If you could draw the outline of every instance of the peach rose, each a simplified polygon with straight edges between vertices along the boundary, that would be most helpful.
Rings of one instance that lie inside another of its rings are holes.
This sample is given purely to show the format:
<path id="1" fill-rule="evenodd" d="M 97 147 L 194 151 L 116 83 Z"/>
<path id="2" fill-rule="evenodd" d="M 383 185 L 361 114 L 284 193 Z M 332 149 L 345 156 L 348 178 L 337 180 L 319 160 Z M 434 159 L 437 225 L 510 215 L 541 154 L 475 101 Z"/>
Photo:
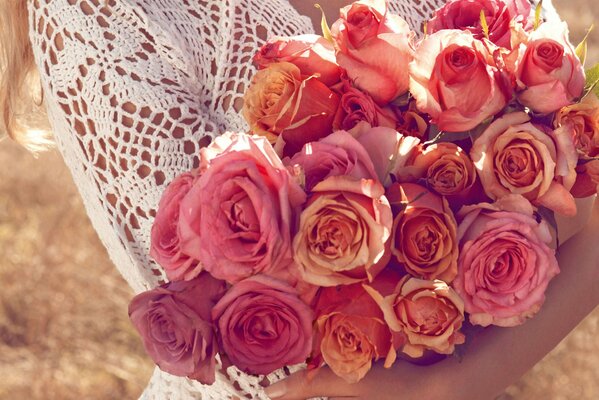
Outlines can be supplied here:
<path id="1" fill-rule="evenodd" d="M 385 266 L 389 258 L 386 245 L 390 235 L 393 216 L 389 204 L 384 195 L 384 189 L 377 181 L 353 178 L 346 176 L 334 176 L 326 179 L 315 186 L 300 219 L 300 226 L 293 243 L 295 260 L 299 267 L 302 278 L 309 283 L 321 286 L 332 286 L 372 280 Z"/>
<path id="2" fill-rule="evenodd" d="M 413 40 L 414 34 L 407 23 L 397 15 L 388 14 L 385 0 L 361 0 L 342 8 L 340 18 L 332 25 L 331 29 L 338 62 L 341 67 L 347 71 L 349 77 L 357 87 L 370 95 L 380 105 L 385 105 L 408 91 L 409 82 L 408 65 L 413 60 Z"/>
<path id="3" fill-rule="evenodd" d="M 432 19 L 427 25 L 428 33 L 433 33 L 445 29 L 454 29 L 470 31 L 477 39 L 481 40 L 485 38 L 485 33 L 481 23 L 481 12 L 484 12 L 488 30 L 488 39 L 498 46 L 511 49 L 511 24 L 516 23 L 522 24 L 526 30 L 530 30 L 532 26 L 531 3 L 527 0 L 473 0 L 469 1 L 459 0 L 452 0 L 436 11 Z"/>
<path id="4" fill-rule="evenodd" d="M 402 332 L 406 338 L 406 342 L 402 350 L 407 355 L 414 358 L 422 357 L 427 349 L 440 354 L 452 354 L 455 350 L 455 345 L 463 344 L 465 340 L 464 334 L 460 332 L 464 319 L 464 303 L 455 291 L 444 282 L 439 280 L 432 281 L 422 280 L 410 277 L 405 277 L 399 283 L 392 294 L 386 296 L 368 285 L 364 287 L 381 308 L 386 322 L 393 332 Z"/>
<path id="5" fill-rule="evenodd" d="M 253 133 L 258 135 L 265 136 L 272 144 L 281 139 L 285 149 L 285 154 L 291 155 L 300 150 L 305 143 L 315 141 L 331 133 L 333 122 L 339 103 L 339 96 L 332 91 L 314 76 L 304 77 L 298 67 L 288 62 L 273 63 L 256 73 L 252 79 L 252 83 L 246 92 L 244 98 L 243 114 Z"/>
<path id="6" fill-rule="evenodd" d="M 579 154 L 583 157 L 595 157 L 599 156 L 599 98 L 591 92 L 583 98 L 581 102 L 563 108 L 555 114 L 554 125 L 555 128 L 570 125 L 573 127 L 574 141 Z"/>
<path id="7" fill-rule="evenodd" d="M 575 167 L 578 159 L 568 127 L 559 128 L 555 131 L 548 130 L 544 132 L 530 122 L 530 118 L 524 111 L 505 115 L 493 122 L 481 136 L 475 140 L 470 155 L 476 167 L 485 191 L 490 198 L 495 199 L 511 193 L 520 194 L 538 206 L 544 206 L 564 215 L 571 216 L 576 215 L 576 205 L 573 197 L 569 192 L 576 179 Z"/>
<path id="8" fill-rule="evenodd" d="M 457 30 L 443 30 L 426 37 L 417 49 L 414 62 L 410 64 L 410 91 L 416 99 L 418 110 L 431 116 L 433 123 L 437 124 L 440 130 L 450 132 L 459 132 L 471 130 L 503 109 L 511 97 L 511 91 L 506 79 L 499 72 L 487 43 L 475 39 L 471 33 Z"/>
<path id="9" fill-rule="evenodd" d="M 518 326 L 538 312 L 544 301 L 546 289 L 550 280 L 560 272 L 554 251 L 548 245 L 553 241 L 546 221 L 536 222 L 533 207 L 523 196 L 511 194 L 503 197 L 494 204 L 485 203 L 463 207 L 458 216 L 461 221 L 458 230 L 461 249 L 457 276 L 452 285 L 465 302 L 465 309 L 472 324 L 486 326 L 491 324 L 506 327 Z"/>
<path id="10" fill-rule="evenodd" d="M 368 153 L 372 161 L 379 180 L 387 187 L 392 183 L 394 177 L 399 176 L 402 170 L 417 153 L 421 151 L 420 141 L 417 137 L 405 136 L 394 129 L 382 127 L 376 128 L 367 128 L 358 133 L 357 140 L 361 143 Z"/>
<path id="11" fill-rule="evenodd" d="M 427 146 L 421 153 L 417 153 L 406 167 L 398 173 L 401 181 L 405 180 L 412 181 L 423 179 L 426 181 L 428 187 L 443 196 L 462 196 L 470 191 L 473 187 L 476 181 L 476 170 L 467 153 L 460 147 L 454 143 L 447 143 L 443 142 Z"/>
<path id="12" fill-rule="evenodd" d="M 550 113 L 571 104 L 582 95 L 585 85 L 585 74 L 581 63 L 576 55 L 573 47 L 568 38 L 568 25 L 564 22 L 546 22 L 530 34 L 528 41 L 522 50 L 516 73 L 519 87 L 518 99 L 520 103 L 539 113 Z"/>
<path id="13" fill-rule="evenodd" d="M 201 261 L 203 267 L 215 277 L 230 282 L 236 282 L 252 275 L 263 273 L 279 275 L 288 272 L 293 262 L 291 238 L 296 216 L 306 197 L 300 186 L 293 181 L 272 147 L 265 138 L 240 134 L 231 138 L 233 143 L 221 154 L 210 161 L 206 170 L 193 185 L 181 202 L 179 221 L 181 248 L 183 252 Z"/>
<path id="14" fill-rule="evenodd" d="M 291 37 L 275 37 L 269 40 L 259 51 L 254 57 L 254 63 L 261 69 L 267 68 L 271 63 L 288 62 L 297 66 L 303 76 L 315 76 L 322 82 L 329 87 L 340 81 L 341 70 L 336 61 L 334 47 L 330 42 L 321 36 L 310 34 Z"/>
<path id="15" fill-rule="evenodd" d="M 425 187 L 409 183 L 401 184 L 395 183 L 387 191 L 387 196 L 392 207 L 396 207 L 400 210 L 394 220 L 391 241 L 391 251 L 407 272 L 413 276 L 429 280 L 438 279 L 450 282 L 454 279 L 457 273 L 458 246 L 457 239 L 457 224 L 448 203 L 445 199 L 430 192 Z"/>
<path id="16" fill-rule="evenodd" d="M 306 144 L 301 151 L 293 156 L 293 158 L 284 160 L 286 164 L 292 167 L 298 166 L 302 168 L 306 191 L 310 191 L 320 182 L 331 176 L 345 175 L 360 179 L 377 179 L 376 172 L 368 154 L 361 144 L 348 133 L 344 131 L 338 131 L 316 142 Z"/>
<path id="17" fill-rule="evenodd" d="M 309 367 L 318 368 L 324 363 L 329 366 L 334 373 L 349 383 L 355 383 L 361 380 L 371 368 L 372 363 L 380 359 L 385 359 L 385 366 L 390 368 L 396 357 L 393 335 L 384 320 L 383 313 L 377 304 L 365 290 L 361 284 L 354 284 L 345 286 L 323 288 L 320 293 L 315 306 L 316 314 L 314 348 Z"/>

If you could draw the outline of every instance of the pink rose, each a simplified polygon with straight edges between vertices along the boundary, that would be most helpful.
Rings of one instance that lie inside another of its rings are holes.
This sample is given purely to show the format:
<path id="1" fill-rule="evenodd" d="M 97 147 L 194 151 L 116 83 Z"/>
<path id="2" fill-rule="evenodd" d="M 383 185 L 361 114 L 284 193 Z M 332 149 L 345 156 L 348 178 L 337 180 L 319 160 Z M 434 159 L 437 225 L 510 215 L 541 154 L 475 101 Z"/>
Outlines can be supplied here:
<path id="1" fill-rule="evenodd" d="M 166 189 L 163 194 L 160 201 L 158 211 L 151 230 L 151 239 L 150 254 L 155 261 L 163 267 L 169 280 L 173 281 L 182 280 L 189 280 L 195 278 L 201 271 L 201 267 L 197 260 L 184 253 L 181 249 L 181 242 L 178 222 L 180 213 L 180 204 L 182 200 L 192 187 L 195 177 L 190 173 L 184 173 L 171 182 Z"/>
<path id="2" fill-rule="evenodd" d="M 194 184 L 181 203 L 180 220 L 180 230 L 181 248 L 184 252 L 201 261 L 204 268 L 216 278 L 236 282 L 257 273 L 286 274 L 293 262 L 291 248 L 291 234 L 297 209 L 305 200 L 305 194 L 298 184 L 294 182 L 269 143 L 264 138 L 239 135 L 233 139 L 231 146 L 223 153 L 210 161 L 209 167 Z"/>
<path id="3" fill-rule="evenodd" d="M 522 50 L 522 54 L 519 60 L 516 74 L 520 91 L 517 97 L 520 103 L 539 113 L 551 113 L 571 104 L 582 95 L 585 85 L 585 74 L 581 63 L 576 55 L 573 47 L 568 38 L 568 25 L 564 22 L 543 23 L 537 30 L 531 33 L 528 42 Z"/>
<path id="4" fill-rule="evenodd" d="M 328 365 L 335 374 L 349 383 L 355 383 L 361 380 L 371 368 L 373 362 L 384 358 L 386 367 L 390 367 L 396 359 L 395 347 L 400 344 L 401 339 L 395 338 L 384 320 L 384 316 L 380 308 L 360 283 L 346 286 L 323 288 L 320 292 L 315 306 L 316 314 L 314 348 L 310 361 L 309 367 L 318 368 L 323 364 Z M 396 282 L 382 282 L 383 286 L 395 287 Z M 377 279 L 373 285 L 378 288 L 381 279 Z"/>
<path id="5" fill-rule="evenodd" d="M 341 9 L 340 19 L 333 24 L 331 30 L 337 55 L 337 60 L 340 66 L 347 71 L 349 77 L 357 87 L 370 95 L 378 104 L 383 105 L 407 92 L 409 84 L 408 65 L 413 60 L 413 40 L 414 34 L 407 23 L 397 15 L 388 14 L 385 0 L 360 0 Z"/>
<path id="6" fill-rule="evenodd" d="M 462 219 L 458 229 L 461 248 L 458 270 L 458 275 L 453 283 L 455 289 L 465 302 L 465 309 L 470 315 L 470 322 L 476 325 L 488 326 L 492 324 L 505 327 L 518 326 L 538 312 L 544 301 L 546 289 L 550 280 L 560 272 L 554 251 L 548 245 L 553 241 L 546 221 L 536 222 L 531 204 L 520 195 L 506 195 L 494 204 L 484 203 L 478 205 L 462 207 L 457 217 Z"/>
<path id="7" fill-rule="evenodd" d="M 298 165 L 302 168 L 304 175 L 306 191 L 310 191 L 320 182 L 331 176 L 339 176 L 343 175 L 367 179 L 376 179 L 377 176 L 372 163 L 368 154 L 361 144 L 349 134 L 344 131 L 338 131 L 317 142 L 310 143 L 304 146 L 301 152 L 297 153 L 291 160 L 285 160 L 288 165 L 293 166 Z"/>
<path id="8" fill-rule="evenodd" d="M 257 275 L 242 281 L 234 285 L 213 309 L 212 316 L 219 332 L 223 350 L 234 365 L 246 372 L 254 374 L 268 374 L 287 365 L 302 363 L 308 358 L 312 345 L 312 328 L 313 314 L 311 309 L 299 299 L 295 289 L 283 282 L 263 275 Z"/>
<path id="9" fill-rule="evenodd" d="M 164 371 L 177 376 L 188 377 L 209 385 L 215 382 L 215 358 L 218 348 L 211 317 L 211 310 L 226 290 L 224 282 L 216 280 L 204 272 L 193 280 L 173 282 L 135 296 L 129 306 L 130 319 L 142 338 L 145 350 L 155 363 Z"/>
<path id="10" fill-rule="evenodd" d="M 520 194 L 536 205 L 543 206 L 570 217 L 576 214 L 576 205 L 573 197 L 569 192 L 577 178 L 575 169 L 578 157 L 568 126 L 561 127 L 554 131 L 530 124 L 530 118 L 524 111 L 505 115 L 491 124 L 480 137 L 475 140 L 470 153 L 485 191 L 490 198 L 495 199 L 511 193 Z"/>
<path id="11" fill-rule="evenodd" d="M 428 33 L 432 33 L 446 29 L 456 29 L 470 31 L 479 41 L 486 37 L 481 22 L 481 11 L 484 12 L 488 28 L 488 39 L 498 46 L 511 49 L 511 30 L 510 25 L 514 22 L 522 24 L 526 30 L 532 29 L 531 6 L 529 0 L 451 0 L 435 12 L 434 16 L 427 25 Z"/>
<path id="12" fill-rule="evenodd" d="M 340 80 L 341 70 L 336 62 L 334 49 L 331 43 L 321 36 L 310 34 L 292 37 L 276 37 L 269 40 L 259 51 L 254 57 L 255 64 L 261 69 L 265 68 L 272 63 L 287 62 L 294 64 L 298 67 L 302 75 L 307 76 L 315 76 L 327 86 L 332 86 Z"/>
<path id="13" fill-rule="evenodd" d="M 471 33 L 455 30 L 443 30 L 426 37 L 417 49 L 414 62 L 410 64 L 410 90 L 417 102 L 417 110 L 429 114 L 441 131 L 458 132 L 467 131 L 474 128 L 503 109 L 511 97 L 511 91 L 506 79 L 498 70 L 487 43 L 479 42 Z"/>
<path id="14" fill-rule="evenodd" d="M 397 119 L 393 111 L 388 108 L 380 108 L 369 95 L 349 85 L 345 85 L 341 99 L 338 113 L 337 113 L 335 125 L 342 130 L 350 131 L 361 123 L 365 123 L 372 127 L 384 126 L 394 129 L 397 123 Z"/>
<path id="15" fill-rule="evenodd" d="M 309 283 L 320 286 L 333 286 L 372 280 L 386 265 L 389 259 L 387 244 L 390 235 L 393 218 L 389 204 L 384 195 L 384 189 L 378 181 L 352 178 L 347 176 L 334 176 L 326 179 L 315 186 L 301 216 L 299 229 L 293 243 L 295 260 L 298 265 L 302 279 Z"/>

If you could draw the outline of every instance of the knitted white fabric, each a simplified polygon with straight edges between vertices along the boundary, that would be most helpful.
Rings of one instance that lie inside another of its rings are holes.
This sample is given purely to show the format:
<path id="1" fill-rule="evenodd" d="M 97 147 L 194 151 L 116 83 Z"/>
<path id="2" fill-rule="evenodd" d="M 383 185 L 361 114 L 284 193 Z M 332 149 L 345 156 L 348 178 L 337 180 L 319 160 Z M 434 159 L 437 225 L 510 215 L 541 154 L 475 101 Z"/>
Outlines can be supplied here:
<path id="1" fill-rule="evenodd" d="M 30 35 L 41 76 L 48 112 L 57 142 L 82 196 L 89 217 L 115 265 L 136 293 L 152 288 L 164 281 L 164 272 L 149 258 L 150 230 L 160 197 L 166 185 L 178 174 L 197 166 L 199 149 L 224 130 L 246 130 L 246 125 L 239 112 L 243 93 L 255 71 L 251 63 L 252 56 L 268 37 L 315 32 L 310 19 L 302 16 L 285 0 L 68 0 L 30 0 Z M 156 370 L 142 399 L 188 399 L 223 400 L 235 395 L 243 399 L 267 399 L 260 387 L 261 377 L 247 376 L 231 366 L 226 375 L 219 373 L 216 385 L 206 386 Z M 391 0 L 391 11 L 400 15 L 416 30 L 444 0 Z M 290 372 L 282 370 L 270 376 L 271 382 L 284 377 Z"/>

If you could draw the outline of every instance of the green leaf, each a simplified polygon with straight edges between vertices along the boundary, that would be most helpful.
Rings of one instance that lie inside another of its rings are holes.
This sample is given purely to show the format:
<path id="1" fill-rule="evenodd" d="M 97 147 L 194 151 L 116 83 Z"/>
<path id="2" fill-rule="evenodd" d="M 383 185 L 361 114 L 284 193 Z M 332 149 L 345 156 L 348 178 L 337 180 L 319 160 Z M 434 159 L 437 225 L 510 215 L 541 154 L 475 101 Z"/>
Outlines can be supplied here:
<path id="1" fill-rule="evenodd" d="M 586 60 L 588 48 L 588 39 L 589 35 L 592 31 L 594 29 L 594 25 L 591 25 L 591 26 L 588 30 L 584 38 L 576 48 L 575 52 L 577 56 L 580 60 L 582 65 L 584 66 Z"/>
<path id="2" fill-rule="evenodd" d="M 315 7 L 320 10 L 322 15 L 321 22 L 321 26 L 323 37 L 327 40 L 331 42 L 333 42 L 332 34 L 331 33 L 327 20 L 325 13 L 320 4 L 315 4 Z"/>
<path id="3" fill-rule="evenodd" d="M 535 11 L 535 15 L 534 28 L 535 30 L 539 27 L 541 23 L 541 19 L 542 11 L 543 0 L 541 0 L 537 5 Z"/>
<path id="4" fill-rule="evenodd" d="M 586 70 L 586 86 L 585 84 L 586 93 L 593 92 L 599 97 L 599 63 L 594 66 Z"/>
<path id="5" fill-rule="evenodd" d="M 485 38 L 489 39 L 489 29 L 486 17 L 484 11 L 485 10 L 481 10 L 480 15 L 480 20 L 481 24 L 485 37 Z"/>

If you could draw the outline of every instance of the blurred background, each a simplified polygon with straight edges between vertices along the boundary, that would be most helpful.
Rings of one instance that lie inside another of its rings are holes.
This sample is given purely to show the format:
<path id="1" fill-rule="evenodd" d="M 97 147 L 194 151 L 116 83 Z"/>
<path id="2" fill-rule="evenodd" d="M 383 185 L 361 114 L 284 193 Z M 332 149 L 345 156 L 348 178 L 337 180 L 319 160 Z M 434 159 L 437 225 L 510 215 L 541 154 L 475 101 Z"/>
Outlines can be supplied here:
<path id="1" fill-rule="evenodd" d="M 153 364 L 145 354 L 140 342 L 127 317 L 127 306 L 132 294 L 113 266 L 90 224 L 70 175 L 57 151 L 42 154 L 36 159 L 11 141 L 2 140 L 0 147 L 0 400 L 31 399 L 137 399 L 145 386 L 153 369 Z M 502 399 L 599 400 L 599 309 L 597 309 L 550 354 L 518 382 L 509 388 Z M 554 0 L 559 12 L 570 25 L 572 42 L 577 44 L 594 21 L 599 24 L 599 11 L 594 0 Z M 599 62 L 599 28 L 590 35 L 590 62 Z"/>

